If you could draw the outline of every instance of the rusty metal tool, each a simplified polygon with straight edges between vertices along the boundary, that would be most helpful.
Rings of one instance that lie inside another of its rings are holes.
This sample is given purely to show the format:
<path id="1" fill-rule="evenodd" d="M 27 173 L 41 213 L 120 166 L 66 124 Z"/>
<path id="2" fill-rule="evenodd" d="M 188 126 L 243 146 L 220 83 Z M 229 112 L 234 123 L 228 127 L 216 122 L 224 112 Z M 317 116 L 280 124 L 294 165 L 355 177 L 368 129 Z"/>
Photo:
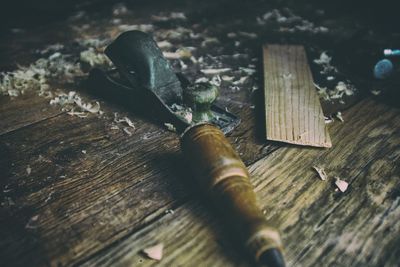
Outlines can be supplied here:
<path id="1" fill-rule="evenodd" d="M 163 56 L 155 41 L 147 34 L 137 31 L 130 31 L 122 34 L 111 44 L 106 48 L 105 52 L 117 67 L 120 77 L 114 73 L 107 73 L 96 70 L 91 73 L 89 80 L 96 89 L 103 87 L 114 90 L 117 95 L 128 95 L 133 104 L 143 101 L 148 109 L 155 109 L 160 116 L 167 114 L 178 130 L 184 132 L 181 136 L 181 148 L 191 168 L 203 190 L 222 215 L 225 222 L 229 224 L 240 241 L 258 264 L 265 265 L 272 267 L 285 265 L 282 255 L 282 243 L 277 229 L 269 225 L 256 201 L 256 195 L 250 182 L 249 174 L 243 162 L 227 140 L 225 134 L 233 130 L 240 122 L 239 118 L 214 104 L 218 94 L 218 88 L 207 83 L 191 84 L 174 74 L 168 62 Z M 182 115 L 182 111 L 189 112 L 191 116 Z"/>

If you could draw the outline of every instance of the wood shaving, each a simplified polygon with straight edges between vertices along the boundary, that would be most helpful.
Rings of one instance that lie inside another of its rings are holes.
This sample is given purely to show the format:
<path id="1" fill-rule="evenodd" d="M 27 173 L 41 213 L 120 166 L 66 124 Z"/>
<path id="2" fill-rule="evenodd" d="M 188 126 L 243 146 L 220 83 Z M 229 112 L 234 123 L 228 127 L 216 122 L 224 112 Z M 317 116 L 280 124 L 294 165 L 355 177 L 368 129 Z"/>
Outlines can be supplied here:
<path id="1" fill-rule="evenodd" d="M 31 217 L 28 222 L 25 226 L 26 229 L 34 229 L 38 227 L 37 222 L 38 224 L 39 215 L 34 215 L 36 216 Z"/>
<path id="2" fill-rule="evenodd" d="M 86 117 L 84 112 L 88 112 L 94 114 L 100 114 L 104 113 L 100 110 L 100 104 L 97 100 L 95 103 L 88 103 L 84 102 L 80 96 L 74 91 L 70 91 L 68 94 L 62 93 L 55 97 L 54 99 L 50 100 L 50 105 L 59 105 L 63 107 L 63 110 L 67 110 L 69 115 L 76 115 L 80 117 Z M 77 108 L 81 110 L 77 112 L 73 109 Z"/>
<path id="3" fill-rule="evenodd" d="M 325 171 L 322 167 L 315 166 L 311 167 L 316 171 L 320 179 L 324 181 L 327 180 L 327 175 Z"/>
<path id="4" fill-rule="evenodd" d="M 230 69 L 232 68 L 222 68 L 218 69 L 204 69 L 200 70 L 203 74 L 210 75 L 214 75 L 224 73 L 232 70 Z"/>
<path id="5" fill-rule="evenodd" d="M 174 125 L 170 123 L 164 123 L 164 124 L 167 129 L 168 130 L 172 132 L 176 132 L 177 131 Z"/>
<path id="6" fill-rule="evenodd" d="M 241 85 L 245 83 L 247 81 L 248 77 L 249 76 L 243 76 L 245 77 L 242 77 L 238 80 L 233 82 L 232 84 L 235 85 Z"/>
<path id="7" fill-rule="evenodd" d="M 205 37 L 204 41 L 202 41 L 201 46 L 203 47 L 207 47 L 207 46 L 220 43 L 220 42 L 217 38 L 213 37 Z"/>
<path id="8" fill-rule="evenodd" d="M 190 124 L 192 122 L 193 116 L 191 108 L 188 108 L 184 106 L 179 105 L 175 103 L 171 106 L 171 110 L 178 116 L 185 121 Z"/>
<path id="9" fill-rule="evenodd" d="M 100 53 L 97 51 L 92 47 L 91 47 L 86 50 L 80 52 L 80 60 L 83 62 L 88 63 L 91 67 L 100 66 L 112 66 L 112 63 L 104 53 Z"/>
<path id="10" fill-rule="evenodd" d="M 192 56 L 191 50 L 188 48 L 180 48 L 174 52 L 163 52 L 164 57 L 168 59 L 190 59 Z"/>
<path id="11" fill-rule="evenodd" d="M 349 186 L 347 182 L 342 180 L 338 177 L 334 177 L 336 178 L 335 184 L 337 187 L 341 192 L 345 192 L 348 188 L 348 186 Z"/>
<path id="12" fill-rule="evenodd" d="M 196 79 L 194 83 L 205 83 L 209 82 L 209 79 L 205 77 L 201 77 L 201 78 Z"/>
<path id="13" fill-rule="evenodd" d="M 340 111 L 336 113 L 335 116 L 336 118 L 342 122 L 344 122 L 344 120 L 342 116 L 342 114 Z"/>
<path id="14" fill-rule="evenodd" d="M 334 121 L 333 118 L 329 117 L 324 116 L 326 117 L 324 117 L 325 124 L 329 124 L 333 122 Z"/>
<path id="15" fill-rule="evenodd" d="M 220 78 L 224 81 L 230 82 L 233 81 L 235 77 L 233 76 L 224 75 Z"/>
<path id="16" fill-rule="evenodd" d="M 255 39 L 257 38 L 257 34 L 255 33 L 249 32 L 245 32 L 239 31 L 238 34 L 239 36 L 244 37 L 251 39 Z"/>
<path id="17" fill-rule="evenodd" d="M 157 42 L 158 47 L 162 48 L 160 49 L 167 48 L 171 48 L 173 45 L 169 42 L 164 40 L 164 41 Z"/>
<path id="18" fill-rule="evenodd" d="M 233 38 L 237 38 L 237 34 L 233 32 L 231 32 L 227 34 L 227 37 L 233 39 Z"/>
<path id="19" fill-rule="evenodd" d="M 218 75 L 214 76 L 213 77 L 209 83 L 218 87 L 220 86 L 222 81 L 220 76 Z"/>
<path id="20" fill-rule="evenodd" d="M 239 67 L 239 69 L 249 75 L 251 75 L 255 73 L 256 71 L 256 70 L 251 68 Z"/>
<path id="21" fill-rule="evenodd" d="M 151 259 L 153 259 L 159 261 L 162 259 L 163 255 L 163 249 L 164 247 L 162 243 L 161 243 L 154 246 L 143 249 L 143 253 L 148 257 Z"/>
<path id="22" fill-rule="evenodd" d="M 124 127 L 123 130 L 124 132 L 130 136 L 134 135 L 133 134 L 129 129 L 128 127 Z"/>
<path id="23" fill-rule="evenodd" d="M 190 38 L 190 35 L 193 34 L 192 30 L 187 28 L 181 27 L 177 27 L 177 28 L 160 31 L 155 32 L 156 36 L 159 40 L 174 40 L 179 41 L 185 38 Z"/>
<path id="24" fill-rule="evenodd" d="M 136 128 L 134 124 L 128 117 L 124 116 L 123 118 L 119 118 L 118 115 L 118 113 L 114 113 L 114 122 L 119 123 L 123 123 L 130 127 L 134 129 L 136 129 Z"/>
<path id="25" fill-rule="evenodd" d="M 89 114 L 90 113 L 84 112 L 77 112 L 73 110 L 75 109 L 70 110 L 72 111 L 67 112 L 67 114 L 72 116 L 76 116 L 80 118 L 86 118 Z"/>
<path id="26" fill-rule="evenodd" d="M 376 96 L 377 96 L 381 94 L 381 91 L 379 90 L 371 90 L 371 93 Z"/>
<path id="27" fill-rule="evenodd" d="M 143 24 L 133 25 L 121 24 L 123 25 L 119 25 L 118 28 L 120 31 L 124 32 L 126 31 L 137 30 L 145 32 L 152 32 L 154 30 L 154 26 L 151 24 Z"/>
<path id="28" fill-rule="evenodd" d="M 124 3 L 119 3 L 115 5 L 112 9 L 112 15 L 114 16 L 118 16 L 125 15 L 129 13 L 129 10 Z"/>
<path id="29" fill-rule="evenodd" d="M 186 15 L 182 12 L 172 12 L 167 15 L 152 15 L 151 18 L 153 21 L 160 22 L 164 22 L 172 20 L 187 20 L 187 19 Z"/>
<path id="30" fill-rule="evenodd" d="M 291 32 L 289 33 L 298 32 L 308 32 L 316 34 L 329 32 L 329 29 L 323 26 L 315 26 L 315 24 L 299 16 L 294 14 L 293 11 L 288 8 L 282 10 L 274 9 L 266 13 L 259 17 L 257 17 L 257 23 L 260 25 L 267 25 L 272 23 L 276 24 L 276 23 L 280 25 L 279 31 L 282 32 Z"/>
<path id="31" fill-rule="evenodd" d="M 31 173 L 31 167 L 28 165 L 26 169 L 26 170 L 28 177 Z"/>

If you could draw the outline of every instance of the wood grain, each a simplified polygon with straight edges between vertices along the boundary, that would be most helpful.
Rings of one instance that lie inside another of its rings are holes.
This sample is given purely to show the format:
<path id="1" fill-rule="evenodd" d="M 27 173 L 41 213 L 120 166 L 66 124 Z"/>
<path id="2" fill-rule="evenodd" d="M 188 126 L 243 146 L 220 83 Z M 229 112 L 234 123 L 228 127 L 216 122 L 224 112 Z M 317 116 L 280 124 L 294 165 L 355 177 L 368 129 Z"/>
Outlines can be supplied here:
<path id="1" fill-rule="evenodd" d="M 93 115 L 83 119 L 63 114 L 9 131 L 0 136 L 0 177 L 2 192 L 1 199 L 0 234 L 0 265 L 33 266 L 78 264 L 134 231 L 138 230 L 187 200 L 190 192 L 184 185 L 190 183 L 184 177 L 178 145 L 178 136 L 134 114 L 125 113 L 106 103 L 102 103 L 102 108 L 108 115 L 118 111 L 121 117 L 127 115 L 135 122 L 136 129 L 131 137 L 122 132 L 110 129 L 113 118 L 99 118 Z M 276 148 L 276 145 L 265 145 L 256 138 L 255 131 L 253 110 L 247 106 L 239 108 L 230 103 L 229 108 L 239 113 L 245 120 L 230 139 L 247 162 L 254 162 Z M 38 110 L 48 107 L 48 103 L 35 103 L 32 108 Z M 30 174 L 26 173 L 28 165 L 31 170 Z M 36 222 L 32 224 L 32 218 L 37 218 Z"/>
<path id="2" fill-rule="evenodd" d="M 42 97 L 37 96 L 36 92 L 34 93 L 30 92 L 26 92 L 25 94 L 15 98 L 7 96 L 0 96 L 0 112 L 1 116 L 0 125 L 0 135 L 14 130 L 46 119 L 52 117 L 56 116 L 62 113 L 57 107 L 53 107 L 48 104 L 50 100 Z"/>
<path id="3" fill-rule="evenodd" d="M 251 165 L 249 169 L 253 177 L 252 181 L 263 206 L 267 218 L 280 227 L 286 248 L 286 258 L 289 266 L 398 266 L 400 234 L 400 197 L 399 193 L 400 181 L 400 169 L 397 163 L 400 158 L 400 132 L 398 128 L 400 111 L 372 101 L 364 101 L 344 114 L 347 123 L 336 123 L 330 128 L 336 145 L 330 150 L 290 147 L 280 149 Z M 194 201 L 189 201 L 152 224 L 131 235 L 123 241 L 108 248 L 86 262 L 83 266 L 190 266 L 201 262 L 202 266 L 252 266 L 251 262 L 231 244 L 231 237 L 226 235 L 225 229 L 210 211 L 211 207 Z M 144 248 L 160 242 L 165 245 L 164 257 L 159 263 L 146 258 L 139 252 Z M 335 190 L 334 181 L 335 175 L 351 184 L 345 193 Z M 327 181 L 320 180 L 312 167 L 316 165 L 324 167 L 329 177 Z M 367 119 L 365 114 L 372 109 L 379 115 Z"/>
<path id="4" fill-rule="evenodd" d="M 264 57 L 264 82 L 265 96 L 266 130 L 266 139 L 271 140 L 278 141 L 301 145 L 323 147 L 331 147 L 332 145 L 328 131 L 325 125 L 324 117 L 319 99 L 314 86 L 304 47 L 300 46 L 278 45 L 267 45 L 263 47 Z"/>

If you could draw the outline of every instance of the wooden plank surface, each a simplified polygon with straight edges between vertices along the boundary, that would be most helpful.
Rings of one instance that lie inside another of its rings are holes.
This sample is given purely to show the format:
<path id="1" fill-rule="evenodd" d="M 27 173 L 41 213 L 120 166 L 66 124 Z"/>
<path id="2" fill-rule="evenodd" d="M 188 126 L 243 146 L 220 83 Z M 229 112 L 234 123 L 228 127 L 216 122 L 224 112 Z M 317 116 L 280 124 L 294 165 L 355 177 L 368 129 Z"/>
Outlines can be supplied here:
<path id="1" fill-rule="evenodd" d="M 48 105 L 50 100 L 38 96 L 35 91 L 34 93 L 28 91 L 27 93 L 18 97 L 0 96 L 0 112 L 1 116 L 0 125 L 0 135 L 14 130 L 58 115 L 62 113 L 59 108 Z"/>
<path id="2" fill-rule="evenodd" d="M 347 123 L 336 123 L 330 128 L 335 146 L 330 150 L 290 147 L 280 149 L 251 165 L 252 182 L 256 189 L 267 218 L 280 227 L 286 248 L 286 258 L 289 266 L 398 266 L 398 256 L 400 252 L 400 197 L 398 191 L 400 184 L 400 169 L 397 163 L 400 158 L 400 132 L 398 128 L 400 121 L 400 111 L 369 100 L 354 107 L 344 114 Z M 124 240 L 111 246 L 86 262 L 83 266 L 191 266 L 200 262 L 205 266 L 253 266 L 232 243 L 220 221 L 216 220 L 211 207 L 196 201 L 190 201 L 164 216 L 154 223 L 134 233 Z M 140 253 L 142 249 L 160 242 L 165 245 L 164 258 L 159 262 L 148 259 Z M 350 184 L 348 189 L 345 193 L 335 190 L 334 179 L 336 175 Z M 321 181 L 312 166 L 324 167 L 328 175 L 328 181 Z M 380 116 L 368 117 L 364 114 L 373 109 Z"/>
<path id="3" fill-rule="evenodd" d="M 87 118 L 74 117 L 64 114 L 10 131 L 0 136 L 0 177 L 2 192 L 0 224 L 0 248 L 0 265 L 12 265 L 26 266 L 29 262 L 31 266 L 76 264 L 83 261 L 132 232 L 137 230 L 154 221 L 168 210 L 178 206 L 189 198 L 189 192 L 185 187 L 186 181 L 179 155 L 178 136 L 134 114 L 124 113 L 107 104 L 102 104 L 102 108 L 107 115 L 117 111 L 122 116 L 127 115 L 134 121 L 136 129 L 131 137 L 122 132 L 111 129 L 112 117 L 100 119 L 96 116 L 92 115 Z M 244 120 L 230 140 L 246 162 L 251 163 L 261 158 L 274 149 L 275 145 L 266 145 L 255 136 L 254 110 L 242 100 L 244 106 L 240 108 L 234 104 L 228 105 L 230 109 L 239 114 Z M 48 103 L 35 103 L 35 109 L 39 110 L 48 107 Z M 27 173 L 28 166 L 32 172 Z"/>
<path id="4" fill-rule="evenodd" d="M 266 122 L 266 138 L 269 140 L 278 141 L 301 145 L 323 147 L 332 147 L 330 136 L 325 125 L 324 117 L 317 93 L 313 84 L 313 80 L 310 69 L 307 62 L 307 57 L 303 46 L 285 45 L 267 45 L 263 47 L 264 57 L 264 75 Z"/>

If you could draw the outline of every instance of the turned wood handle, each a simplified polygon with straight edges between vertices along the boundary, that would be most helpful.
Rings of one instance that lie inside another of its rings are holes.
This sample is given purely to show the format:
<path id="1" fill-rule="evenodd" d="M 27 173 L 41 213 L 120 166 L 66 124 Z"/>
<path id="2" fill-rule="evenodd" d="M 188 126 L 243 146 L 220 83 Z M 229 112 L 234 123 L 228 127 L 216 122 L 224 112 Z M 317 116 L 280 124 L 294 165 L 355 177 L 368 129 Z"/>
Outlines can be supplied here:
<path id="1" fill-rule="evenodd" d="M 282 245 L 278 230 L 268 224 L 262 212 L 257 203 L 255 193 L 249 179 L 249 174 L 244 164 L 222 132 L 216 127 L 210 124 L 199 124 L 191 127 L 184 132 L 181 138 L 181 145 L 185 158 L 193 171 L 198 182 L 203 188 L 224 218 L 247 249 L 254 258 L 258 262 L 265 251 L 275 248 L 281 251 Z"/>

